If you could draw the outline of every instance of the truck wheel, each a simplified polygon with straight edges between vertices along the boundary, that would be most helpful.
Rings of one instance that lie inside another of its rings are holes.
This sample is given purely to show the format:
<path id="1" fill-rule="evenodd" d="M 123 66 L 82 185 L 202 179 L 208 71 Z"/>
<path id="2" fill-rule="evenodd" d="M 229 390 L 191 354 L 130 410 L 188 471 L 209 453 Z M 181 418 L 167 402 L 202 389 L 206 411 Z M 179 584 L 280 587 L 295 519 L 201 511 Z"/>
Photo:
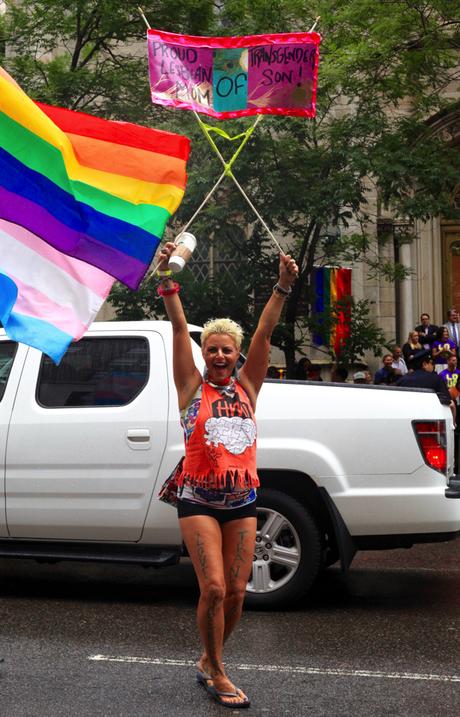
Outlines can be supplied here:
<path id="1" fill-rule="evenodd" d="M 252 571 L 246 592 L 246 605 L 255 608 L 276 608 L 287 605 L 304 596 L 315 580 L 319 572 L 321 560 L 321 533 L 310 511 L 293 497 L 280 491 L 266 488 L 258 490 L 257 507 L 257 533 Z"/>

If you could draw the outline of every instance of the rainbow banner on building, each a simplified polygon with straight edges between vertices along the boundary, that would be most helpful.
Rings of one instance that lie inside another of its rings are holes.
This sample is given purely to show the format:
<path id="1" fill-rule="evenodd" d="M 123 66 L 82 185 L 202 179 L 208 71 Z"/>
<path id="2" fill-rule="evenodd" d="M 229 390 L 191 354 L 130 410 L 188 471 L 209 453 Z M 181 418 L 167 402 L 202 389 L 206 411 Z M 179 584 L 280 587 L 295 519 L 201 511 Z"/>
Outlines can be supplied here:
<path id="1" fill-rule="evenodd" d="M 320 35 L 314 32 L 272 34 L 237 37 L 202 37 L 178 34 L 148 29 L 149 72 L 152 102 L 177 108 L 193 110 L 220 119 L 226 119 L 259 114 L 285 115 L 309 117 L 315 117 Z"/>
<path id="2" fill-rule="evenodd" d="M 0 74 L 0 218 L 21 225 L 60 251 L 94 265 L 136 290 L 147 271 L 169 218 L 181 203 L 186 183 L 186 162 L 190 149 L 189 140 L 185 137 L 127 123 L 104 120 L 81 113 L 34 103 L 3 70 Z"/>
<path id="3" fill-rule="evenodd" d="M 337 323 L 333 324 L 331 330 L 324 332 L 322 336 L 314 335 L 313 339 L 316 344 L 329 346 L 337 356 L 344 341 L 350 335 L 349 317 L 345 309 L 341 304 L 345 298 L 351 296 L 352 269 L 345 268 L 316 267 L 313 272 L 314 294 L 314 311 L 318 318 L 321 325 L 321 315 L 331 315 L 334 311 L 337 315 Z"/>

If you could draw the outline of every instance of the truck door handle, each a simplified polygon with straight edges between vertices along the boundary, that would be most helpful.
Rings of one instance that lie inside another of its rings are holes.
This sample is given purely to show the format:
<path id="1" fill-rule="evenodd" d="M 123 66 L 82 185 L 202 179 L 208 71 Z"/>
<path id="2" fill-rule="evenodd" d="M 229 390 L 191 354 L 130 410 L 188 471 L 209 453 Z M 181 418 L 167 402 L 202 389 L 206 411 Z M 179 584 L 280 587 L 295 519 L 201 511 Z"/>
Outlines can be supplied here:
<path id="1" fill-rule="evenodd" d="M 128 444 L 131 448 L 139 450 L 144 450 L 150 448 L 150 433 L 149 429 L 128 429 L 127 434 L 127 438 Z"/>

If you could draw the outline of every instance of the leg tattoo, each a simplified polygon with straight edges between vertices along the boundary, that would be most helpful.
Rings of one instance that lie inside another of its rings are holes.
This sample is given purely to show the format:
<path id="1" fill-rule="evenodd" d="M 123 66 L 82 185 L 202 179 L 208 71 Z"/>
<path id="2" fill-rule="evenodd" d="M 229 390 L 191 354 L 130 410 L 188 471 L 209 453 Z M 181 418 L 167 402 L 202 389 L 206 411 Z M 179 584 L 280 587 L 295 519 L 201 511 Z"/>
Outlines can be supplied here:
<path id="1" fill-rule="evenodd" d="M 230 578 L 230 584 L 232 585 L 239 579 L 240 571 L 243 564 L 244 566 L 246 555 L 246 551 L 244 547 L 244 543 L 245 537 L 248 532 L 249 531 L 245 530 L 238 533 L 239 536 L 236 548 L 235 558 L 230 568 L 229 574 Z"/>
<path id="2" fill-rule="evenodd" d="M 199 531 L 196 534 L 196 540 L 197 552 L 200 565 L 203 575 L 206 579 L 208 577 L 207 572 L 207 560 L 205 552 L 204 544 L 201 540 Z"/>
<path id="3" fill-rule="evenodd" d="M 215 619 L 216 607 L 218 602 L 218 598 L 214 598 L 206 613 L 207 622 L 206 626 L 207 632 L 207 644 L 206 649 L 208 661 L 213 675 L 219 674 L 223 674 L 223 671 L 216 654 L 216 633 L 215 635 L 216 627 Z"/>

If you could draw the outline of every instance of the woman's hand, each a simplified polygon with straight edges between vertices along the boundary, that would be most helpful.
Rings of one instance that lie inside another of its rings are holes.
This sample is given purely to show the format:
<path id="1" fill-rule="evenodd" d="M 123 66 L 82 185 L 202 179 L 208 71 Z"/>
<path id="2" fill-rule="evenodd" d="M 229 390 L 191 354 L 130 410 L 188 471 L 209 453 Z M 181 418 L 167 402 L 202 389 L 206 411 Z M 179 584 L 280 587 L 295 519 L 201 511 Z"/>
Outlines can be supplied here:
<path id="1" fill-rule="evenodd" d="M 280 254 L 279 271 L 279 279 L 278 284 L 285 289 L 289 289 L 295 282 L 298 277 L 299 271 L 298 267 L 294 259 L 289 255 Z"/>
<path id="2" fill-rule="evenodd" d="M 166 242 L 161 249 L 158 256 L 158 264 L 157 271 L 164 271 L 168 270 L 168 264 L 170 257 L 172 253 L 176 247 L 173 242 Z"/>

